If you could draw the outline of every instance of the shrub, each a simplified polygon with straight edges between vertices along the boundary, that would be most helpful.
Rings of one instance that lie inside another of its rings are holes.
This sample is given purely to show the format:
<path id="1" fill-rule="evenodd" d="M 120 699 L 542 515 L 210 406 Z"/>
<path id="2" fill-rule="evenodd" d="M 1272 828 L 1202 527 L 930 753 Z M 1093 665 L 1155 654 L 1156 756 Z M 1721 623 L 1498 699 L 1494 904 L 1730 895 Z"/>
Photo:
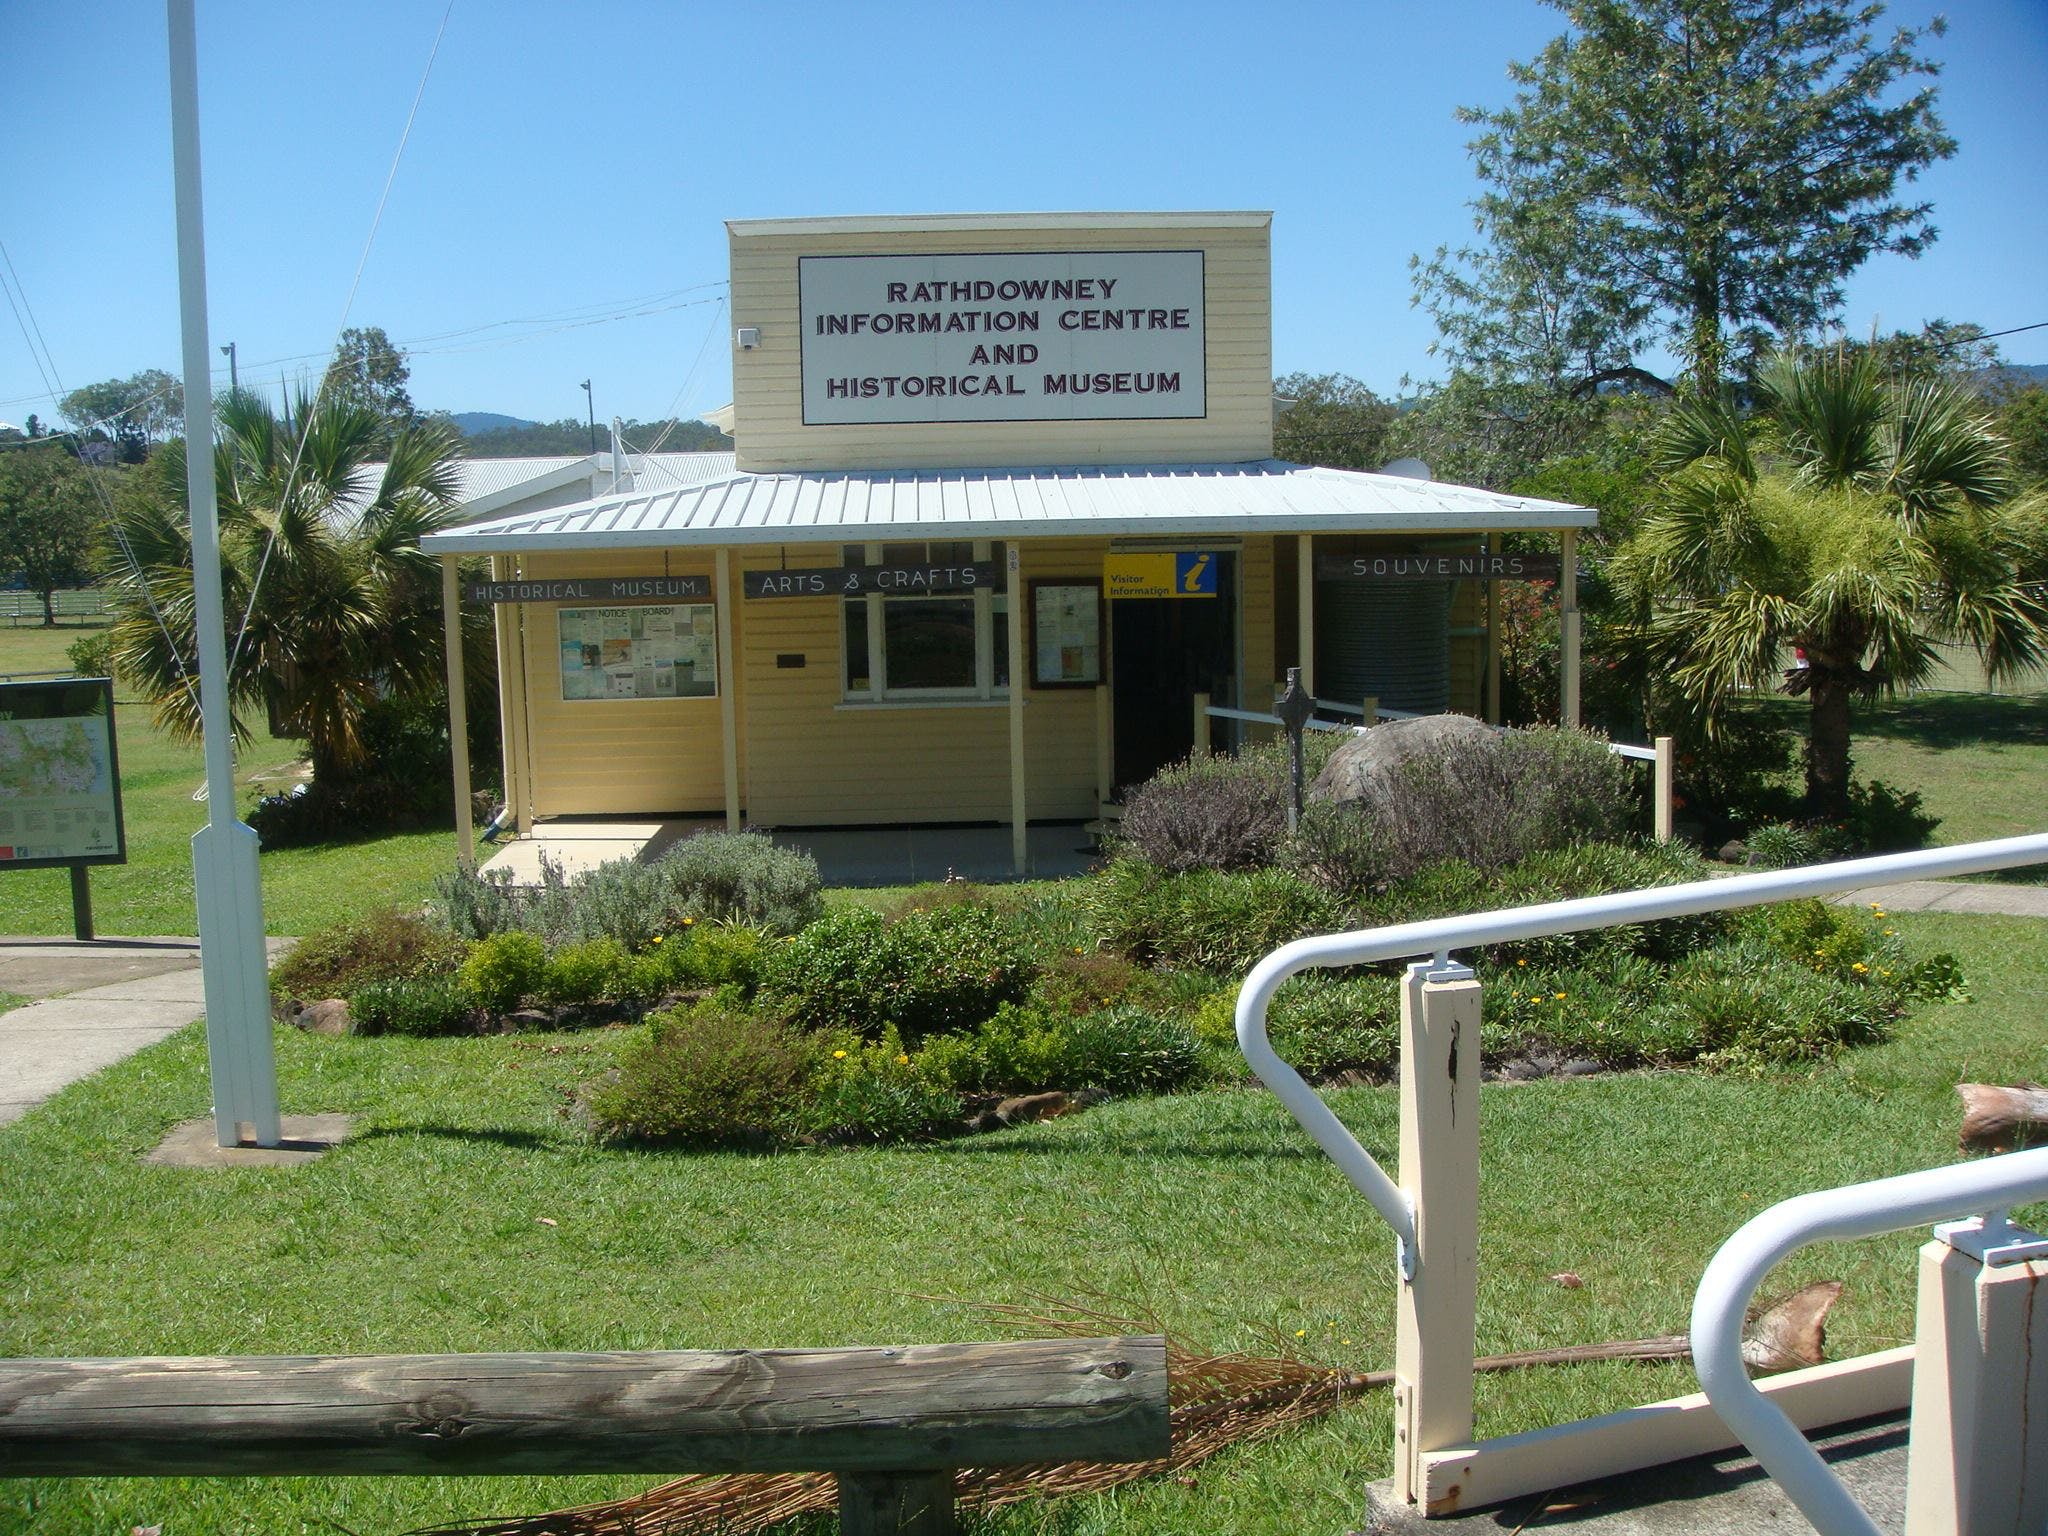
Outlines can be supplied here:
<path id="1" fill-rule="evenodd" d="M 1347 1072 L 1360 1072 L 1376 1078 L 1388 1077 L 1400 1055 L 1399 982 L 1392 976 L 1344 978 L 1313 974 L 1291 979 L 1278 991 L 1268 1010 L 1268 1038 L 1276 1053 L 1305 1077 L 1319 1080 Z"/>
<path id="2" fill-rule="evenodd" d="M 1269 746 L 1236 756 L 1195 756 L 1161 770 L 1145 783 L 1126 793 L 1117 833 L 1118 852 L 1171 872 L 1201 868 L 1227 870 L 1260 867 L 1271 862 L 1284 839 L 1288 788 L 1286 757 Z"/>
<path id="3" fill-rule="evenodd" d="M 997 914 L 983 906 L 913 912 L 892 925 L 867 909 L 849 908 L 828 915 L 773 952 L 763 971 L 762 993 L 788 1008 L 796 1022 L 812 1029 L 843 1029 L 871 1038 L 892 1021 L 908 1040 L 971 1027 L 991 1017 L 1003 1003 L 1022 1000 L 1029 988 L 1034 969 L 1017 934 Z"/>
<path id="4" fill-rule="evenodd" d="M 1132 991 L 1145 989 L 1148 973 L 1126 958 L 1077 945 L 1053 956 L 1043 967 L 1034 988 L 1034 995 L 1057 1013 L 1081 1014 L 1124 1000 Z"/>
<path id="5" fill-rule="evenodd" d="M 458 867 L 436 880 L 435 893 L 439 916 L 455 934 L 472 941 L 521 927 L 524 903 L 521 895 L 511 884 L 509 873 L 501 871 L 486 875 L 476 870 Z"/>
<path id="6" fill-rule="evenodd" d="M 1120 860 L 1086 882 L 1079 899 L 1099 945 L 1140 964 L 1211 971 L 1241 971 L 1277 945 L 1309 934 L 1332 931 L 1342 926 L 1342 908 L 1327 893 L 1291 872 L 1273 869 L 1228 873 L 1203 869 L 1172 873 L 1133 860 Z"/>
<path id="7" fill-rule="evenodd" d="M 539 995 L 548 1003 L 574 1005 L 627 996 L 632 992 L 636 974 L 633 959 L 615 939 L 598 938 L 564 946 L 545 960 L 538 988 Z"/>
<path id="8" fill-rule="evenodd" d="M 749 925 L 777 935 L 793 935 L 817 919 L 822 912 L 821 881 L 816 862 L 808 853 L 779 847 L 764 834 L 708 832 L 692 836 L 672 848 L 652 865 L 661 880 L 667 913 L 675 919 L 685 916 Z"/>
<path id="9" fill-rule="evenodd" d="M 852 1037 L 822 1057 L 811 1083 L 811 1101 L 805 1111 L 807 1127 L 816 1134 L 838 1140 L 891 1141 L 928 1137 L 957 1124 L 962 1116 L 962 1103 L 950 1083 L 920 1060 L 912 1059 L 894 1028 L 885 1028 L 879 1041 L 865 1044 Z"/>
<path id="10" fill-rule="evenodd" d="M 272 974 L 272 989 L 277 996 L 304 999 L 351 996 L 367 983 L 451 974 L 462 962 L 467 949 L 462 940 L 418 913 L 388 906 L 306 935 L 278 962 Z"/>
<path id="11" fill-rule="evenodd" d="M 769 952 L 768 936 L 762 929 L 739 923 L 696 923 L 686 918 L 683 931 L 690 937 L 674 951 L 684 984 L 699 987 L 735 986 L 749 993 L 757 986 Z"/>
<path id="12" fill-rule="evenodd" d="M 113 638 L 111 630 L 100 630 L 82 636 L 66 647 L 65 653 L 73 672 L 82 677 L 112 677 L 114 664 L 113 649 Z"/>
<path id="13" fill-rule="evenodd" d="M 1736 832 L 1790 819 L 1797 814 L 1801 797 L 1796 772 L 1799 737 L 1761 714 L 1731 713 L 1716 720 L 1710 735 L 1702 723 L 1681 719 L 1674 727 L 1674 796 L 1687 815 L 1700 821 L 1711 846 L 1717 846 Z"/>
<path id="14" fill-rule="evenodd" d="M 1819 862 L 1841 851 L 1839 845 L 1831 847 L 1824 843 L 1822 829 L 1799 823 L 1776 823 L 1751 830 L 1745 841 L 1750 863 L 1766 870 L 1793 868 Z"/>
<path id="15" fill-rule="evenodd" d="M 1852 849 L 1871 855 L 1913 850 L 1925 846 L 1941 819 L 1924 811 L 1920 792 L 1900 791 L 1881 780 L 1852 781 L 1849 787 L 1850 808 L 1846 829 Z"/>
<path id="16" fill-rule="evenodd" d="M 1199 1076 L 1204 1063 L 1199 1043 L 1189 1026 L 1128 1006 L 1117 1006 L 1069 1019 L 1056 1033 L 1062 1038 L 1064 1058 L 1057 1081 L 1048 1086 L 1101 1088 L 1113 1093 L 1150 1094 L 1170 1092 Z"/>
<path id="17" fill-rule="evenodd" d="M 478 1024 L 474 1002 L 459 981 L 446 975 L 407 979 L 393 979 L 368 982 L 356 990 L 349 1000 L 352 1029 L 357 1034 L 426 1037 L 475 1034 Z"/>
<path id="18" fill-rule="evenodd" d="M 780 1018 L 712 1003 L 658 1017 L 645 1037 L 623 1052 L 617 1077 L 591 1095 L 590 1111 L 599 1134 L 610 1138 L 679 1145 L 761 1144 L 784 1138 L 799 1125 L 807 1098 L 808 1051 L 804 1041 Z"/>
<path id="19" fill-rule="evenodd" d="M 479 1005 L 493 1013 L 505 1013 L 517 1008 L 522 1000 L 540 990 L 545 972 L 545 954 L 539 938 L 524 932 L 500 932 L 482 940 L 473 947 L 461 967 L 460 980 Z"/>
<path id="20" fill-rule="evenodd" d="M 1880 1040 L 1895 1011 L 1878 989 L 1827 976 L 1801 966 L 1773 964 L 1774 951 L 1752 939 L 1705 950 L 1673 967 L 1657 1005 L 1671 1035 L 1686 1042 L 1686 1052 L 1719 1067 L 1755 1068 L 1826 1059 L 1844 1047 Z"/>

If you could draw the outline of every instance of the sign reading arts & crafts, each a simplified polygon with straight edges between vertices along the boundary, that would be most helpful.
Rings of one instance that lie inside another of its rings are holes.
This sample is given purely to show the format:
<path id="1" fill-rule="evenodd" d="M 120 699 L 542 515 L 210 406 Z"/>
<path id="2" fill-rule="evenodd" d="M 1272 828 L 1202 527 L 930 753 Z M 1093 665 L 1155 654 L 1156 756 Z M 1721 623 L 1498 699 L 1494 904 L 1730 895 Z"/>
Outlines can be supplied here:
<path id="1" fill-rule="evenodd" d="M 0 684 L 0 868 L 125 862 L 125 846 L 112 711 L 112 684 L 105 678 Z"/>
<path id="2" fill-rule="evenodd" d="M 1112 552 L 1105 556 L 1103 590 L 1112 599 L 1180 598 L 1213 598 L 1218 595 L 1216 554 L 1209 551 L 1177 552 L 1171 551 L 1149 552 Z"/>
<path id="3" fill-rule="evenodd" d="M 997 588 L 997 565 L 991 561 L 935 565 L 894 565 L 844 566 L 743 572 L 743 588 L 747 599 L 831 596 L 856 597 L 871 595 L 912 596 L 933 593 L 970 593 Z"/>
<path id="4" fill-rule="evenodd" d="M 1000 421 L 1205 418 L 1204 252 L 1193 250 L 799 257 L 803 421 L 808 425 Z"/>
<path id="5" fill-rule="evenodd" d="M 1365 555 L 1348 558 L 1321 556 L 1316 561 L 1317 580 L 1339 582 L 1387 582 L 1445 580 L 1507 581 L 1530 580 L 1557 580 L 1561 571 L 1561 557 L 1553 555 L 1412 552 Z"/>

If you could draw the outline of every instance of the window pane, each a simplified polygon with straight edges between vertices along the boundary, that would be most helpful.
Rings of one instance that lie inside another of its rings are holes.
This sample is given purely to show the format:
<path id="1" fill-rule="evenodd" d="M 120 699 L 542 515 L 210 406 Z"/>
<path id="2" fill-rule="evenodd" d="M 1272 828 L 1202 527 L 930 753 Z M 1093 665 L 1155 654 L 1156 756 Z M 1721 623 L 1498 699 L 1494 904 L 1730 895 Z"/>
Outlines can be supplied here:
<path id="1" fill-rule="evenodd" d="M 844 639 L 846 674 L 846 690 L 851 696 L 870 692 L 871 682 L 868 641 L 866 599 L 849 599 L 844 602 Z"/>
<path id="2" fill-rule="evenodd" d="M 865 547 L 860 544 L 848 544 L 842 546 L 842 565 L 850 567 L 858 567 L 863 566 L 867 563 L 865 559 Z"/>
<path id="3" fill-rule="evenodd" d="M 998 690 L 1006 689 L 1009 684 L 1008 629 L 1009 616 L 1005 608 L 998 605 L 992 614 L 993 674 L 993 687 Z"/>
<path id="4" fill-rule="evenodd" d="M 973 553 L 972 541 L 940 541 L 929 544 L 929 563 L 933 565 L 963 565 L 971 562 Z"/>
<path id="5" fill-rule="evenodd" d="M 925 599 L 890 599 L 885 603 L 884 618 L 890 692 L 909 689 L 971 689 L 975 686 L 974 607 L 972 598 L 933 598 Z"/>
<path id="6" fill-rule="evenodd" d="M 882 547 L 882 565 L 919 565 L 926 562 L 927 547 L 923 542 L 911 543 L 885 543 Z"/>

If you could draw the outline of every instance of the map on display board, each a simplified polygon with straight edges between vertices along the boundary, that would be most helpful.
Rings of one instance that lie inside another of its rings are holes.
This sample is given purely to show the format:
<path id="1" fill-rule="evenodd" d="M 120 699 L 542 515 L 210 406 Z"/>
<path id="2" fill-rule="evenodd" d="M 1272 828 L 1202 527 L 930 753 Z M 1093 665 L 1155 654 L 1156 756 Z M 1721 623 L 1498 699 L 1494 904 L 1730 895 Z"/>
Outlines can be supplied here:
<path id="1" fill-rule="evenodd" d="M 715 696 L 717 687 L 716 610 L 713 603 L 558 609 L 561 688 L 563 700 L 641 699 Z"/>
<path id="2" fill-rule="evenodd" d="M 122 862 L 125 851 L 112 723 L 111 685 L 104 680 L 0 684 L 0 865 L 19 867 L 57 864 Z"/>

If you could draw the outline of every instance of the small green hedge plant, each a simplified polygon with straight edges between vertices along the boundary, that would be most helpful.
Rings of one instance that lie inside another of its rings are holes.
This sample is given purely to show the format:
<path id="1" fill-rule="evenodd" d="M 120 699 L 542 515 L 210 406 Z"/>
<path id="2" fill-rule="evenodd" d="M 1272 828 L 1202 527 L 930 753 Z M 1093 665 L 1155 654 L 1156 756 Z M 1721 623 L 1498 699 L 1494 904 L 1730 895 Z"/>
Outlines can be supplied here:
<path id="1" fill-rule="evenodd" d="M 427 1037 L 478 1034 L 478 1017 L 475 1002 L 461 982 L 450 975 L 371 981 L 356 989 L 349 999 L 351 1029 L 355 1034 Z"/>
<path id="2" fill-rule="evenodd" d="M 367 983 L 451 974 L 463 962 L 468 946 L 459 938 L 420 913 L 389 906 L 305 935 L 277 964 L 271 976 L 275 995 L 306 1000 L 350 996 Z"/>
<path id="3" fill-rule="evenodd" d="M 616 1077 L 593 1092 L 589 1105 L 592 1123 L 603 1138 L 682 1146 L 768 1145 L 791 1137 L 808 1116 L 815 1046 L 777 1016 L 743 1009 L 717 999 L 655 1018 L 646 1036 L 623 1052 Z"/>
<path id="4" fill-rule="evenodd" d="M 945 1076 L 910 1054 L 896 1028 L 888 1027 L 875 1042 L 844 1033 L 832 1035 L 817 1057 L 804 1117 L 807 1130 L 828 1140 L 886 1142 L 929 1138 L 958 1127 L 964 1110 L 960 1099 Z"/>
<path id="5" fill-rule="evenodd" d="M 546 971 L 546 956 L 540 939 L 529 933 L 514 931 L 494 934 L 477 942 L 463 962 L 459 974 L 463 985 L 480 1006 L 493 1013 L 508 1013 L 541 990 Z"/>
<path id="6" fill-rule="evenodd" d="M 964 906 L 911 912 L 892 924 L 867 908 L 847 908 L 827 915 L 785 944 L 772 947 L 761 981 L 761 996 L 806 1028 L 846 1030 L 872 1040 L 886 1024 L 894 1024 L 906 1040 L 971 1028 L 992 1017 L 1004 1003 L 1021 1001 L 1029 991 L 1035 970 L 1020 935 L 998 914 L 988 907 Z"/>

